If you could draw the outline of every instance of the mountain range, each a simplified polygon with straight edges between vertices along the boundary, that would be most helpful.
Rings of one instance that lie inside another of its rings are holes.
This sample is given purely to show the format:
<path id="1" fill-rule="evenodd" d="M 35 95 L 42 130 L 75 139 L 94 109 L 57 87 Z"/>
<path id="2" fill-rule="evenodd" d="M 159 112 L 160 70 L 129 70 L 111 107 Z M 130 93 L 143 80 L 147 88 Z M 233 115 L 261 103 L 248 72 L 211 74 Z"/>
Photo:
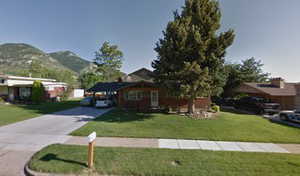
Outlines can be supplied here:
<path id="1" fill-rule="evenodd" d="M 78 76 L 80 72 L 91 69 L 93 67 L 93 63 L 82 58 L 74 53 L 70 51 L 60 51 L 51 53 L 47 53 L 35 47 L 28 44 L 22 43 L 8 43 L 0 45 L 0 73 L 4 74 L 8 74 L 12 75 L 21 76 L 28 72 L 33 62 L 38 62 L 41 66 L 51 70 L 60 71 L 68 71 L 72 72 L 76 76 Z"/>

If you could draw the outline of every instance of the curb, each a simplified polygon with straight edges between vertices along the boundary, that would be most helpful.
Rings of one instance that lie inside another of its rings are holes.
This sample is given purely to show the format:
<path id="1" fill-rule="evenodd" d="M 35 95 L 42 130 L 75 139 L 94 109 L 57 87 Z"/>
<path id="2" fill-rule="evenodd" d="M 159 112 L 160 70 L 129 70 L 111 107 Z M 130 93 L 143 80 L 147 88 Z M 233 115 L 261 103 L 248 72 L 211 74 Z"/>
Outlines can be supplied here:
<path id="1" fill-rule="evenodd" d="M 77 176 L 75 175 L 71 175 L 59 174 L 43 173 L 34 171 L 30 169 L 28 165 L 29 163 L 28 161 L 24 168 L 24 172 L 26 176 Z"/>

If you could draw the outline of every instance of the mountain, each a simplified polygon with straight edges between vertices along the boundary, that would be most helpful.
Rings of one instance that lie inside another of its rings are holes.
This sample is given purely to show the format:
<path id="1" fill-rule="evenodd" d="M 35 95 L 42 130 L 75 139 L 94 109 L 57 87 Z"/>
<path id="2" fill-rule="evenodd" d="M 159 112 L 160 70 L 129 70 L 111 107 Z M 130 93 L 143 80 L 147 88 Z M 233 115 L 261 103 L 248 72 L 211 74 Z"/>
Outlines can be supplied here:
<path id="1" fill-rule="evenodd" d="M 74 53 L 70 51 L 61 51 L 57 52 L 49 53 L 50 56 L 55 59 L 62 65 L 71 70 L 78 73 L 82 72 L 82 71 L 87 69 L 93 65 L 92 63 L 80 57 Z"/>
<path id="2" fill-rule="evenodd" d="M 55 59 L 48 54 L 37 48 L 27 44 L 21 43 L 6 43 L 8 44 L 4 44 L 0 45 L 0 72 L 6 74 L 10 74 L 14 75 L 25 76 L 28 74 L 33 62 L 35 63 L 39 63 L 40 65 L 41 66 L 46 68 L 50 70 L 55 70 L 56 72 L 63 71 L 73 72 L 75 74 L 73 71 L 63 65 Z"/>

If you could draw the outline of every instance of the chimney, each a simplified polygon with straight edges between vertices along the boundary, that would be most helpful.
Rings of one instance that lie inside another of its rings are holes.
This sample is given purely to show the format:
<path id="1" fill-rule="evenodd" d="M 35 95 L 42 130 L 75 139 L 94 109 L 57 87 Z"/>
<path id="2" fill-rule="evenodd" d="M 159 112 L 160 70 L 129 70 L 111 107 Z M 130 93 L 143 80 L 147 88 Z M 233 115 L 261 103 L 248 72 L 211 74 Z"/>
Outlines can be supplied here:
<path id="1" fill-rule="evenodd" d="M 284 79 L 283 79 L 279 77 L 280 78 L 273 78 L 271 79 L 271 83 L 272 85 L 282 89 L 283 87 L 284 89 L 285 85 Z"/>

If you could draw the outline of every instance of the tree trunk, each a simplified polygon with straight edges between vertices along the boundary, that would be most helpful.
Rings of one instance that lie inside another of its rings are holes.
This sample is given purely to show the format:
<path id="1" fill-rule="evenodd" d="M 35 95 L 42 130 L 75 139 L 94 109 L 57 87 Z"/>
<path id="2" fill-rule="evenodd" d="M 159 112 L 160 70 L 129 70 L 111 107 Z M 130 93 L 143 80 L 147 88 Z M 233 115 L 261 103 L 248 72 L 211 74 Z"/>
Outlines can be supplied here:
<path id="1" fill-rule="evenodd" d="M 195 99 L 193 98 L 189 98 L 188 103 L 188 112 L 189 114 L 193 114 L 195 111 L 195 105 L 194 101 Z"/>
<path id="2" fill-rule="evenodd" d="M 181 98 L 177 97 L 177 104 L 176 102 L 177 113 L 180 114 L 181 112 L 180 106 L 179 103 L 180 99 Z"/>

